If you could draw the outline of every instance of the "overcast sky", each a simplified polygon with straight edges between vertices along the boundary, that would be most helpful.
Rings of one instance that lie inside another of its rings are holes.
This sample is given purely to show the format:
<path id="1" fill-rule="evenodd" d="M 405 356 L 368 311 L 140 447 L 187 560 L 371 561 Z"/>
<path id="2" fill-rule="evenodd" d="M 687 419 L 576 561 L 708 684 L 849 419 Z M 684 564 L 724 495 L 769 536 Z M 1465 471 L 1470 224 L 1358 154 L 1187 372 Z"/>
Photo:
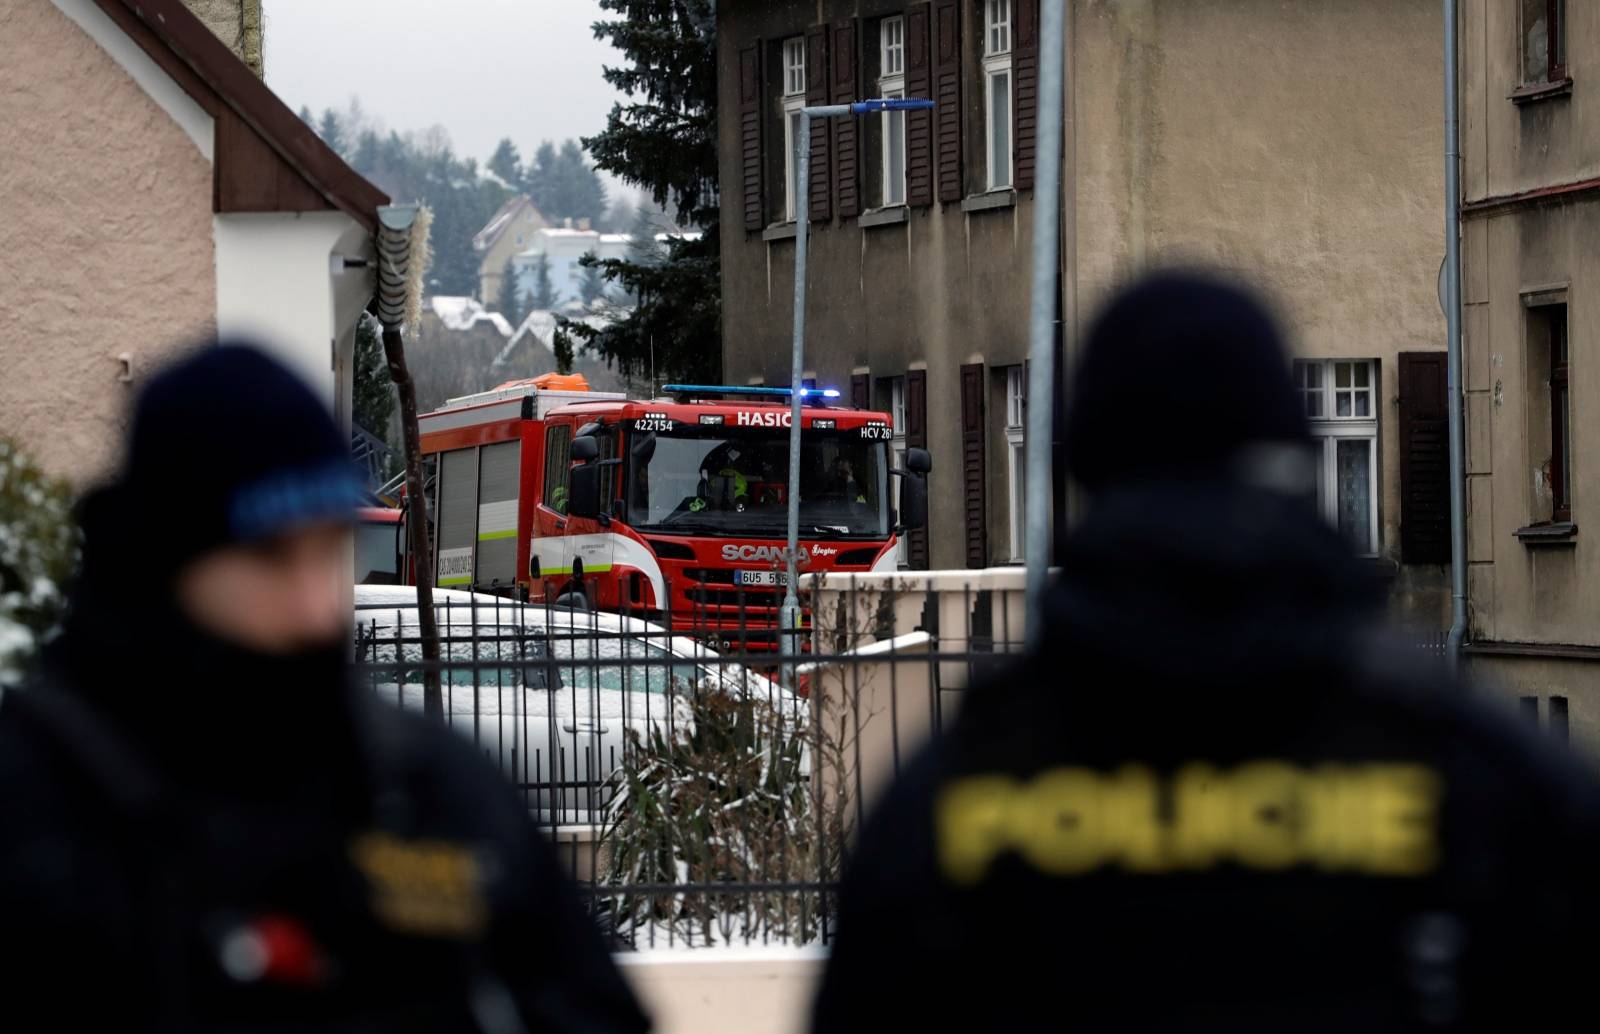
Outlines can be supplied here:
<path id="1" fill-rule="evenodd" d="M 596 0 L 264 0 L 266 81 L 295 111 L 308 104 L 319 115 L 326 106 L 342 110 L 353 95 L 387 128 L 403 131 L 443 125 L 460 154 L 486 160 L 501 137 L 510 135 L 526 159 L 542 139 L 559 140 L 596 133 L 618 94 L 601 77 L 601 64 L 620 64 L 620 55 L 606 43 L 594 40 L 590 25 L 603 15 Z"/>

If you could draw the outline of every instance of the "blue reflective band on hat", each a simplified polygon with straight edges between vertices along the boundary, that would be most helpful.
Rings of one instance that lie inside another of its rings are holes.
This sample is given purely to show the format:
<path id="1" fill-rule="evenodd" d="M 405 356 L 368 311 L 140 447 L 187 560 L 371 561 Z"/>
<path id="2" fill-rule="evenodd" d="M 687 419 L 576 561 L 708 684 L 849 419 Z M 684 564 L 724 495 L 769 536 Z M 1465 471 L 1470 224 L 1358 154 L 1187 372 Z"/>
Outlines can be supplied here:
<path id="1" fill-rule="evenodd" d="M 365 503 L 364 484 L 349 462 L 342 461 L 314 468 L 281 471 L 246 486 L 236 493 L 229 508 L 229 529 L 237 540 L 255 540 L 286 532 L 298 527 L 325 522 L 347 523 L 354 521 L 356 509 Z"/>

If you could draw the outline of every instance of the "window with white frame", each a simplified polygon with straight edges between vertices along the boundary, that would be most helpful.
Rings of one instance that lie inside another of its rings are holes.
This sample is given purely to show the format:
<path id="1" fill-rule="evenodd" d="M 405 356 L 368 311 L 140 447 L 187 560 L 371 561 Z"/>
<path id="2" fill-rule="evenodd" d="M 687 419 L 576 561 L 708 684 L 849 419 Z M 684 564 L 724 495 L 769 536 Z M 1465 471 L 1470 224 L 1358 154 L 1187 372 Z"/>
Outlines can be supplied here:
<path id="1" fill-rule="evenodd" d="M 1378 421 L 1377 366 L 1374 360 L 1308 360 L 1295 362 L 1295 379 L 1315 443 L 1317 502 L 1325 517 L 1345 535 L 1359 553 L 1370 556 L 1378 554 Z"/>
<path id="2" fill-rule="evenodd" d="M 905 204 L 906 180 L 906 116 L 904 111 L 886 111 L 881 114 L 882 158 L 881 206 L 887 207 Z M 879 97 L 900 98 L 905 97 L 904 53 L 904 19 L 901 15 L 883 19 L 880 25 L 880 64 Z"/>
<path id="3" fill-rule="evenodd" d="M 893 469 L 904 470 L 907 442 L 905 410 L 906 393 L 905 377 L 888 378 L 891 424 L 891 449 L 893 460 Z M 900 535 L 897 541 L 897 568 L 904 569 L 909 568 L 908 535 Z"/>
<path id="4" fill-rule="evenodd" d="M 1011 0 L 985 0 L 985 22 L 983 67 L 986 134 L 986 183 L 989 190 L 1005 189 L 1012 184 L 1012 81 Z"/>
<path id="5" fill-rule="evenodd" d="M 799 157 L 796 144 L 800 133 L 801 110 L 805 102 L 806 78 L 806 46 L 804 37 L 795 37 L 783 41 L 784 92 L 783 96 L 785 177 L 785 220 L 794 221 L 797 209 L 797 194 L 799 175 Z"/>
<path id="6" fill-rule="evenodd" d="M 1026 375 L 1024 366 L 1016 365 L 1007 369 L 1006 423 L 1005 430 L 1009 484 L 1008 500 L 1009 520 L 1010 554 L 1012 560 L 1019 561 L 1025 558 L 1026 525 L 1025 520 L 1026 487 L 1025 440 L 1026 408 Z"/>

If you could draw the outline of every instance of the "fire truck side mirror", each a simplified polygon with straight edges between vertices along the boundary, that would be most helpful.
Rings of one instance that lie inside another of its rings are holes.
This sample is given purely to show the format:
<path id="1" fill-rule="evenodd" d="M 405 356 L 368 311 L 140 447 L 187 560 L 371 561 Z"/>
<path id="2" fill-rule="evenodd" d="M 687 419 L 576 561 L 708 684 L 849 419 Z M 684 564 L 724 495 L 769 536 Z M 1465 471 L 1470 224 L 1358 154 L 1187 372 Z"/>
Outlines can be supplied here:
<path id="1" fill-rule="evenodd" d="M 931 456 L 927 450 L 922 448 L 912 447 L 907 450 L 905 458 L 906 469 L 914 473 L 926 475 L 932 468 Z"/>
<path id="2" fill-rule="evenodd" d="M 899 493 L 899 523 L 904 530 L 920 529 L 927 524 L 927 487 L 925 477 L 921 472 L 907 472 L 902 476 Z"/>
<path id="3" fill-rule="evenodd" d="M 573 439 L 570 448 L 570 455 L 572 460 L 581 463 L 590 463 L 598 457 L 599 453 L 598 442 L 593 436 L 581 435 Z"/>

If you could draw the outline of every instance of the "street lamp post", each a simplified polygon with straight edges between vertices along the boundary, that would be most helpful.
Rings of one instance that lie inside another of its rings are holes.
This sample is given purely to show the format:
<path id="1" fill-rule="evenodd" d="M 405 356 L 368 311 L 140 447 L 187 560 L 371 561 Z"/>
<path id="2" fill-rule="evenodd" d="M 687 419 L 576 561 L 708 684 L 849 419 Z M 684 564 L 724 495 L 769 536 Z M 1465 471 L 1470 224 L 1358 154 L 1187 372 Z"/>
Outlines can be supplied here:
<path id="1" fill-rule="evenodd" d="M 801 612 L 797 594 L 798 567 L 799 491 L 801 443 L 801 409 L 803 397 L 806 265 L 808 249 L 808 217 L 811 119 L 818 118 L 850 117 L 888 111 L 929 109 L 935 106 L 932 100 L 913 98 L 870 99 L 846 104 L 803 107 L 800 111 L 795 182 L 795 294 L 794 301 L 789 448 L 789 474 L 787 494 L 787 531 L 785 555 L 786 589 L 779 615 L 783 651 L 790 661 L 783 666 L 785 685 L 792 689 L 795 683 L 795 667 L 801 651 Z"/>

